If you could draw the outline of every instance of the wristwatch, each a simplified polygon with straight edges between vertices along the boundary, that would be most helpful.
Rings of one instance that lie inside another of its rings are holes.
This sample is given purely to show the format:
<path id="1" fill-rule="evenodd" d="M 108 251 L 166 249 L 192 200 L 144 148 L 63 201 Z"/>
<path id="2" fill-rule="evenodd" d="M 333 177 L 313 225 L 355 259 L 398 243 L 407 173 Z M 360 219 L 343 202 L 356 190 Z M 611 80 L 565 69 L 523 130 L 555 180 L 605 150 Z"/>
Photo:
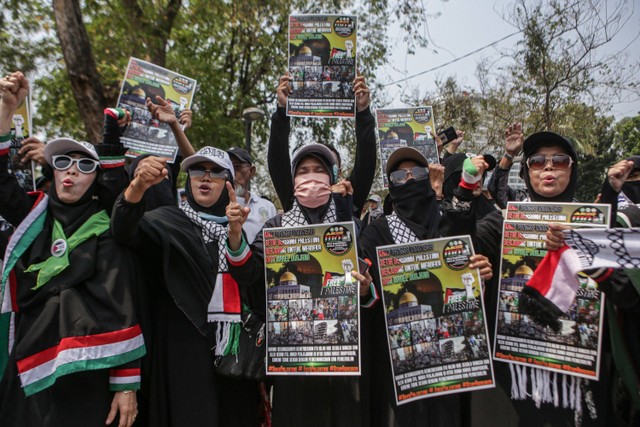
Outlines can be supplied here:
<path id="1" fill-rule="evenodd" d="M 513 163 L 514 157 L 515 156 L 508 154 L 506 151 L 504 155 L 502 156 Z"/>

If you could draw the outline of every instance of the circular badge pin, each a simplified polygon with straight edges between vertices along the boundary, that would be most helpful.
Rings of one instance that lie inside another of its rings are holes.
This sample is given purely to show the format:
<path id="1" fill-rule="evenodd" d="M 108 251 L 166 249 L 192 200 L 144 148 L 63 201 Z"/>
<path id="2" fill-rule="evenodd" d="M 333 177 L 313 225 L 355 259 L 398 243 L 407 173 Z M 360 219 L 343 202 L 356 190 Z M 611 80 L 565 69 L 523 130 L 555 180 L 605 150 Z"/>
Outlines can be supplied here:
<path id="1" fill-rule="evenodd" d="M 67 242 L 63 239 L 57 239 L 52 243 L 51 250 L 51 255 L 55 257 L 60 257 L 64 255 L 67 249 Z"/>

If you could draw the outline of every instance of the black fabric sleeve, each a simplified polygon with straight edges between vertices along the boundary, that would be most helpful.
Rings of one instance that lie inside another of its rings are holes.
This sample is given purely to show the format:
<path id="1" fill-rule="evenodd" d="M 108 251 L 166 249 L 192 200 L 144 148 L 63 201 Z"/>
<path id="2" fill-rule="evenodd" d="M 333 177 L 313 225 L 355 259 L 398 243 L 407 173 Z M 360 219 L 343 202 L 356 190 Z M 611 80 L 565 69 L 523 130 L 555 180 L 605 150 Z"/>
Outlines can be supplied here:
<path id="1" fill-rule="evenodd" d="M 608 278 L 599 284 L 599 288 L 604 291 L 606 295 L 618 308 L 631 311 L 640 316 L 640 295 L 634 286 L 627 274 L 622 270 L 614 270 Z"/>
<path id="2" fill-rule="evenodd" d="M 505 209 L 509 200 L 510 200 L 509 193 L 508 180 L 510 169 L 503 169 L 498 166 L 494 170 L 488 182 L 487 188 L 493 198 L 501 209 Z"/>
<path id="3" fill-rule="evenodd" d="M 611 186 L 607 178 L 605 178 L 601 191 L 601 196 L 600 203 L 608 204 L 611 206 L 610 215 L 610 223 L 613 228 L 616 223 L 618 199 L 619 192 L 616 192 Z"/>
<path id="4" fill-rule="evenodd" d="M 349 180 L 352 184 L 354 190 L 353 197 L 353 203 L 355 211 L 358 215 L 366 202 L 374 180 L 376 169 L 377 154 L 376 145 L 376 138 L 375 134 L 376 130 L 375 119 L 369 107 L 361 112 L 356 113 L 356 120 L 355 124 L 356 136 L 356 148 L 354 164 Z"/>
<path id="5" fill-rule="evenodd" d="M 279 199 L 285 212 L 291 209 L 293 200 L 294 191 L 293 178 L 291 174 L 291 160 L 289 150 L 290 118 L 286 114 L 286 110 L 282 107 L 278 107 L 272 117 L 268 147 L 267 159 L 268 167 L 271 179 Z"/>
<path id="6" fill-rule="evenodd" d="M 113 207 L 111 218 L 111 231 L 116 242 L 122 245 L 138 249 L 145 248 L 146 243 L 140 230 L 139 224 L 145 212 L 145 207 L 144 200 L 138 203 L 131 203 L 125 200 L 123 192 L 117 199 Z"/>
<path id="7" fill-rule="evenodd" d="M 28 214 L 36 200 L 36 196 L 29 195 L 19 184 L 15 176 L 9 172 L 8 164 L 9 160 L 9 153 L 0 156 L 0 215 L 8 222 L 14 226 L 18 226 Z"/>

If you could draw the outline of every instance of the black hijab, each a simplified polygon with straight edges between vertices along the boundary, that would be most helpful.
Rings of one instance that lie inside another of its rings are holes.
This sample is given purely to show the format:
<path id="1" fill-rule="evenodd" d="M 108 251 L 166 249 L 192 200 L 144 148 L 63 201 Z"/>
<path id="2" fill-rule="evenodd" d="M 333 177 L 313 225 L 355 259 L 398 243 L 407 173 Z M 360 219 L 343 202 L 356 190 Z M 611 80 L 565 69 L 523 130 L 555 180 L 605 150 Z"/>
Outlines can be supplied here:
<path id="1" fill-rule="evenodd" d="M 92 183 L 79 200 L 73 203 L 66 203 L 60 200 L 57 193 L 55 180 L 55 176 L 48 192 L 49 198 L 48 208 L 53 217 L 61 223 L 66 236 L 68 237 L 74 232 L 92 215 L 100 211 L 102 208 L 99 202 L 99 189 L 98 176 L 101 172 L 97 168 L 97 172 Z"/>
<path id="2" fill-rule="evenodd" d="M 191 184 L 191 180 L 189 176 L 187 176 L 185 187 L 188 204 L 197 212 L 202 212 L 210 215 L 214 215 L 220 217 L 224 217 L 226 214 L 226 208 L 230 201 L 229 193 L 226 187 L 226 180 L 223 186 L 222 191 L 217 201 L 211 207 L 205 207 L 197 203 L 193 195 Z M 232 175 L 230 171 L 227 171 L 227 180 L 233 185 L 234 183 Z"/>
<path id="3" fill-rule="evenodd" d="M 578 171 L 577 154 L 574 148 L 567 140 L 566 144 L 560 144 L 553 140 L 545 142 L 545 141 L 536 143 L 535 146 L 525 147 L 530 149 L 524 151 L 530 155 L 524 155 L 521 164 L 521 177 L 524 179 L 531 201 L 538 202 L 573 202 L 575 193 L 577 186 Z M 570 155 L 573 160 L 569 182 L 563 192 L 554 197 L 545 197 L 535 192 L 530 182 L 527 160 L 529 156 L 534 154 L 536 150 L 541 147 L 556 147 L 560 148 Z M 525 140 L 525 145 L 528 143 Z"/>

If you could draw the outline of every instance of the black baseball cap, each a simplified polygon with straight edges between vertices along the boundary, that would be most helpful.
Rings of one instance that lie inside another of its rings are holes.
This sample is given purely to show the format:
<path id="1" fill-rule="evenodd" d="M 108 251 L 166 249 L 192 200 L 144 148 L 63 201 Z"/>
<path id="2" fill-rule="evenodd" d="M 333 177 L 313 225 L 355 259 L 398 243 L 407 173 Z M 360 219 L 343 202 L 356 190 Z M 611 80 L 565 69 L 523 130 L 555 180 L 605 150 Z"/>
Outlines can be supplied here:
<path id="1" fill-rule="evenodd" d="M 235 147 L 232 148 L 226 151 L 232 159 L 235 158 L 241 162 L 243 163 L 247 163 L 251 165 L 253 164 L 251 156 L 247 150 L 241 148 Z"/>
<path id="2" fill-rule="evenodd" d="M 537 148 L 541 147 L 558 146 L 564 149 L 576 162 L 577 158 L 577 154 L 572 142 L 568 139 L 556 133 L 548 131 L 544 131 L 540 132 L 536 132 L 525 139 L 523 146 L 523 150 L 524 158 L 527 158 L 535 152 Z"/>

